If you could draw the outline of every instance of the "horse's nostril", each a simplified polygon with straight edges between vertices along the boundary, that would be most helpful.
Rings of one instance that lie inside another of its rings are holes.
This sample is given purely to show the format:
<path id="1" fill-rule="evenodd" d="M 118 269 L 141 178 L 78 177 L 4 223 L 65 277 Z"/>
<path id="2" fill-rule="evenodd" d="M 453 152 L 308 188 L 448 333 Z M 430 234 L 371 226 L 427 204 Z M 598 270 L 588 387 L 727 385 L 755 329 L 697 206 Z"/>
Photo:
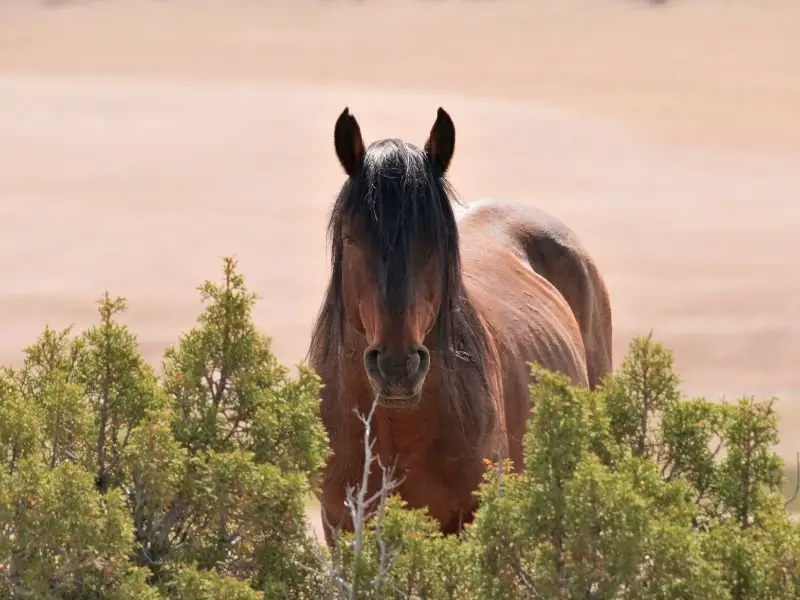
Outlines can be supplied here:
<path id="1" fill-rule="evenodd" d="M 364 356 L 364 363 L 367 374 L 373 377 L 377 375 L 380 371 L 379 363 L 380 361 L 380 351 L 375 348 L 370 348 L 365 351 Z"/>

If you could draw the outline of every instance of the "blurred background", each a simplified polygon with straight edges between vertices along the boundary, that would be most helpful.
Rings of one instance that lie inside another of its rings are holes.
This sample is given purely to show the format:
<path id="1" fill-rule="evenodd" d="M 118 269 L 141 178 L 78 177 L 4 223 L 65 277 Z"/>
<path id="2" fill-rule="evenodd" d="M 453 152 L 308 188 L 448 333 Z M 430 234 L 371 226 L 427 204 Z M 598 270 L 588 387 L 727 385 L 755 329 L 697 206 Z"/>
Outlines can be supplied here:
<path id="1" fill-rule="evenodd" d="M 152 365 L 201 311 L 197 285 L 220 274 L 222 255 L 236 255 L 250 288 L 261 296 L 255 318 L 287 365 L 302 361 L 328 275 L 325 230 L 329 209 L 344 179 L 332 147 L 333 124 L 345 105 L 357 116 L 367 141 L 397 136 L 423 144 L 440 104 L 454 117 L 458 141 L 450 178 L 465 202 L 485 197 L 536 205 L 564 220 L 584 241 L 608 280 L 614 313 L 616 360 L 621 358 L 631 337 L 649 332 L 673 349 L 686 393 L 729 398 L 740 394 L 779 395 L 782 420 L 781 454 L 792 459 L 800 444 L 800 4 L 794 0 L 309 0 L 0 0 L 0 364 L 15 364 L 45 325 L 85 327 L 96 320 L 95 300 L 105 291 L 129 298 L 126 316 Z"/>

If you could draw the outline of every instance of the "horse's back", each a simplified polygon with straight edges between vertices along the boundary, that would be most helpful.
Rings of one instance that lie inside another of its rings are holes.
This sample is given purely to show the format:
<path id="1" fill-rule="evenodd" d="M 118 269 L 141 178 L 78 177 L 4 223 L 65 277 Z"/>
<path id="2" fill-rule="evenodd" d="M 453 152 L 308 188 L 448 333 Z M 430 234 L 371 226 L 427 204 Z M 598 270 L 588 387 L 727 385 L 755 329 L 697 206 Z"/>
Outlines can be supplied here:
<path id="1" fill-rule="evenodd" d="M 596 265 L 575 234 L 561 221 L 537 208 L 507 204 L 484 200 L 472 204 L 458 215 L 463 240 L 462 249 L 468 257 L 473 253 L 473 248 L 492 247 L 496 253 L 504 249 L 514 255 L 520 263 L 548 281 L 568 305 L 579 327 L 582 340 L 589 387 L 595 388 L 602 377 L 612 370 L 612 324 L 610 302 L 606 285 Z M 496 292 L 501 296 L 508 294 L 513 286 L 504 286 Z M 480 262 L 488 257 L 484 251 L 484 258 L 467 258 L 467 262 Z"/>

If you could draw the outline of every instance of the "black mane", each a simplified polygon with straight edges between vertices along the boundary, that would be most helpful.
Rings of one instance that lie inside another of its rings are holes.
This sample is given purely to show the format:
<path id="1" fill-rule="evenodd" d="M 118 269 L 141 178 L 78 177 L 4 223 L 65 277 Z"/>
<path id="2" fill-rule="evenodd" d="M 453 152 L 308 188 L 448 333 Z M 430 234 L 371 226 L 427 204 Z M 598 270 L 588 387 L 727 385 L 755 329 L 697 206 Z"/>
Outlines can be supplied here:
<path id="1" fill-rule="evenodd" d="M 408 307 L 415 275 L 410 271 L 415 252 L 428 248 L 442 276 L 442 305 L 432 333 L 434 344 L 430 349 L 455 413 L 461 421 L 477 418 L 478 407 L 466 405 L 474 394 L 465 392 L 466 379 L 453 376 L 460 360 L 471 364 L 479 381 L 472 381 L 472 385 L 480 384 L 488 393 L 485 362 L 487 349 L 486 336 L 478 316 L 463 287 L 457 225 L 451 202 L 458 200 L 444 175 L 435 172 L 424 150 L 401 140 L 387 139 L 373 143 L 366 151 L 361 171 L 345 183 L 333 207 L 327 232 L 331 249 L 332 274 L 322 308 L 313 332 L 310 353 L 320 364 L 335 357 L 338 362 L 343 356 L 346 329 L 342 293 L 342 274 L 343 228 L 346 223 L 358 223 L 362 243 L 367 245 L 382 297 L 388 309 L 401 311 Z"/>

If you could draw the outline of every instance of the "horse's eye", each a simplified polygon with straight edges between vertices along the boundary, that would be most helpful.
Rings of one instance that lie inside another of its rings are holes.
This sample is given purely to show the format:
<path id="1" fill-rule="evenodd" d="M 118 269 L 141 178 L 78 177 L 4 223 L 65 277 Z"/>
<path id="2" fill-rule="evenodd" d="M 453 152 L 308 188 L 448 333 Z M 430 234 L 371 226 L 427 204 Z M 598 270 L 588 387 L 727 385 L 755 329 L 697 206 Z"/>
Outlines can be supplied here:
<path id="1" fill-rule="evenodd" d="M 354 238 L 350 236 L 345 234 L 344 236 L 343 234 L 343 242 L 347 245 L 356 246 L 357 244 Z"/>

